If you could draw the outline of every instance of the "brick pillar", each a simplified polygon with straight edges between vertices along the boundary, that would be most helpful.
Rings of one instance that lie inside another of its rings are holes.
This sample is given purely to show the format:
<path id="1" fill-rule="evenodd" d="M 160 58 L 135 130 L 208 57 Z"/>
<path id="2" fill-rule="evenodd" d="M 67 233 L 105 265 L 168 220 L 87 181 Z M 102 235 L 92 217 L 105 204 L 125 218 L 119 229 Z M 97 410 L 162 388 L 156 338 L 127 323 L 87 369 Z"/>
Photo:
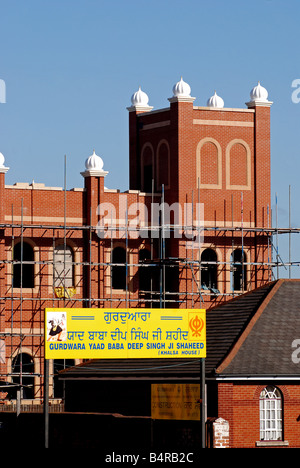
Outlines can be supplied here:
<path id="1" fill-rule="evenodd" d="M 252 99 L 247 103 L 248 109 L 255 109 L 254 130 L 255 147 L 254 158 L 254 172 L 255 222 L 256 227 L 266 228 L 271 225 L 271 166 L 270 139 L 270 108 L 273 102 L 268 100 L 268 94 L 266 90 L 258 84 L 252 91 L 250 95 Z M 255 238 L 255 257 L 253 260 L 260 263 L 266 262 L 268 258 L 267 236 L 261 236 L 259 241 Z M 269 280 L 269 273 L 267 269 L 260 269 L 255 266 L 255 288 Z M 261 246 L 258 248 L 258 241 Z"/>
<path id="2" fill-rule="evenodd" d="M 154 107 L 148 105 L 148 96 L 140 89 L 131 97 L 132 105 L 126 109 L 129 111 L 129 188 L 132 190 L 141 190 L 141 159 L 139 135 L 141 129 L 139 125 L 140 125 L 138 115 L 146 112 L 150 112 Z"/>
<path id="3" fill-rule="evenodd" d="M 213 448 L 230 448 L 229 445 L 229 422 L 221 418 L 219 418 L 213 422 Z"/>
<path id="4" fill-rule="evenodd" d="M 170 203 L 178 202 L 182 216 L 181 222 L 189 224 L 188 220 L 184 216 L 186 203 L 191 203 L 192 199 L 192 193 L 195 170 L 195 162 L 193 156 L 193 103 L 195 98 L 188 95 L 174 96 L 168 100 L 171 102 L 170 109 L 171 131 L 170 148 L 175 164 L 172 161 L 172 168 L 176 168 L 174 172 L 173 190 L 166 201 Z M 185 291 L 191 290 L 193 279 L 191 269 L 185 268 L 181 274 L 181 281 L 179 281 L 179 292 L 182 294 L 180 298 L 185 300 L 180 307 L 188 308 L 193 306 L 191 296 L 185 295 Z M 174 242 L 174 247 L 171 254 L 174 257 L 183 258 L 187 257 L 186 246 L 184 235 L 179 242 Z M 192 224 L 191 218 L 189 223 Z"/>
<path id="5" fill-rule="evenodd" d="M 254 109 L 255 111 L 254 131 L 255 141 L 255 152 L 254 156 L 255 168 L 254 178 L 255 190 L 255 224 L 259 227 L 266 227 L 267 223 L 267 206 L 270 207 L 271 201 L 270 159 L 270 108 L 273 102 L 267 100 L 268 94 L 266 90 L 258 84 L 251 92 L 251 101 L 246 103 L 249 109 Z"/>
<path id="6" fill-rule="evenodd" d="M 5 161 L 3 156 L 1 152 L 0 155 L 0 224 L 4 223 L 5 217 L 5 175 L 9 168 L 4 166 L 4 161 Z"/>
<path id="7" fill-rule="evenodd" d="M 85 172 L 80 173 L 84 178 L 85 193 L 84 216 L 86 219 L 86 225 L 96 228 L 99 220 L 99 212 L 98 207 L 103 200 L 104 196 L 104 179 L 108 172 L 103 170 L 103 162 L 101 158 L 96 155 L 95 152 L 87 159 L 85 164 L 86 168 Z M 93 296 L 97 298 L 103 296 L 103 283 L 102 270 L 99 268 L 93 269 L 91 273 L 89 268 L 87 268 L 84 275 L 84 283 L 83 287 L 84 291 L 84 296 L 92 300 Z M 90 258 L 96 262 L 99 257 L 100 240 L 96 233 L 93 234 L 91 240 L 89 237 L 90 232 L 84 231 L 85 255 L 84 261 L 89 262 Z M 95 305 L 99 308 L 99 302 Z"/>

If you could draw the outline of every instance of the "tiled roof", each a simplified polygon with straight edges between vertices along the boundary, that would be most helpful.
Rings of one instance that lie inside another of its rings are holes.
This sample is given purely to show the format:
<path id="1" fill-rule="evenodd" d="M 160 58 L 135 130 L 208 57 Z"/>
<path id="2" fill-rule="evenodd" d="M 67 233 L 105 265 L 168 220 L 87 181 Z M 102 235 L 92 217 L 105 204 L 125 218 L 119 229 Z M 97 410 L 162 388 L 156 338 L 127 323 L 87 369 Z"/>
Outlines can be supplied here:
<path id="1" fill-rule="evenodd" d="M 274 286 L 276 282 L 271 282 L 266 285 L 246 293 L 213 308 L 207 311 L 206 321 L 207 333 L 207 346 L 206 369 L 206 374 L 214 374 L 214 370 L 219 366 L 237 341 L 242 332 L 244 331 L 251 319 Z"/>
<path id="2" fill-rule="evenodd" d="M 246 293 L 207 311 L 206 321 L 207 331 L 207 356 L 205 360 L 206 376 L 235 376 L 240 377 L 273 376 L 300 377 L 300 363 L 293 362 L 292 353 L 298 349 L 292 347 L 294 340 L 300 340 L 300 280 L 278 280 Z M 60 372 L 60 378 L 67 380 L 78 379 L 134 380 L 138 379 L 149 380 L 195 380 L 200 379 L 200 359 L 181 359 L 169 358 L 167 359 L 121 359 L 91 360 Z"/>
<path id="3" fill-rule="evenodd" d="M 296 362 L 292 355 L 300 348 L 300 344 L 293 345 L 296 340 L 300 340 L 300 280 L 278 280 L 269 292 L 244 331 L 240 336 L 235 346 L 224 360 L 217 370 L 218 375 L 237 376 L 251 376 L 294 377 L 300 377 L 300 363 Z"/>

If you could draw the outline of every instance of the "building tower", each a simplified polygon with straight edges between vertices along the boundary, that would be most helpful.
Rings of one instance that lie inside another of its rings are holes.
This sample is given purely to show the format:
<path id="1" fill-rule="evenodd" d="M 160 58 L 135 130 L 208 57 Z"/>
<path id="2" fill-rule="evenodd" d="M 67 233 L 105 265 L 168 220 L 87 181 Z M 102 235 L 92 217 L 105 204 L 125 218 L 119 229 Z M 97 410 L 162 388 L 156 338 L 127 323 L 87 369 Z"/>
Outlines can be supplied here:
<path id="1" fill-rule="evenodd" d="M 182 78 L 174 85 L 169 107 L 155 110 L 148 105 L 148 96 L 140 90 L 132 96 L 132 105 L 129 109 L 129 138 L 130 188 L 150 193 L 155 197 L 161 197 L 170 209 L 177 203 L 182 214 L 181 221 L 193 218 L 193 226 L 202 225 L 204 229 L 200 245 L 194 243 L 190 249 L 186 236 L 180 239 L 168 238 L 167 258 L 185 259 L 185 272 L 177 267 L 177 285 L 184 305 L 197 306 L 184 293 L 190 294 L 196 287 L 201 294 L 201 301 L 209 306 L 227 297 L 256 287 L 270 280 L 270 240 L 268 230 L 271 226 L 270 215 L 270 107 L 272 103 L 268 99 L 268 92 L 259 83 L 250 91 L 250 101 L 246 103 L 247 108 L 225 108 L 223 99 L 214 93 L 205 106 L 195 106 L 190 87 Z M 186 216 L 185 205 L 193 214 Z"/>

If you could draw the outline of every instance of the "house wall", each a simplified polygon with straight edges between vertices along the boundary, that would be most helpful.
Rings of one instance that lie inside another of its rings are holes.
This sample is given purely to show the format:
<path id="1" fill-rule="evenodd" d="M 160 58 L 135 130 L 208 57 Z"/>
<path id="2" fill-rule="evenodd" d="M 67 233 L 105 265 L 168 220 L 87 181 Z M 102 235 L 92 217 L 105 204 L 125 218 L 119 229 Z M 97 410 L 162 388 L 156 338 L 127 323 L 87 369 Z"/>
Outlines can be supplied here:
<path id="1" fill-rule="evenodd" d="M 230 448 L 280 447 L 299 448 L 300 444 L 299 405 L 300 400 L 299 395 L 299 385 L 295 384 L 291 385 L 283 382 L 277 383 L 265 381 L 263 384 L 259 383 L 219 383 L 218 388 L 218 415 L 228 421 L 229 425 L 230 441 Z M 260 441 L 260 429 L 259 398 L 261 391 L 268 385 L 272 385 L 277 387 L 281 392 L 283 400 L 283 441 L 276 442 L 266 441 L 263 445 Z"/>

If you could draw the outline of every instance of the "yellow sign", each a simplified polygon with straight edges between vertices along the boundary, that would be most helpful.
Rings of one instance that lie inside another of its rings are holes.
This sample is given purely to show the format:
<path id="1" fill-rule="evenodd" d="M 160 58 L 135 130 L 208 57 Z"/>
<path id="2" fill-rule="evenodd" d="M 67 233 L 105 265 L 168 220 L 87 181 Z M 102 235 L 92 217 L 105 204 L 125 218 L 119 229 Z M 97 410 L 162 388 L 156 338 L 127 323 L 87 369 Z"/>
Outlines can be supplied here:
<path id="1" fill-rule="evenodd" d="M 151 384 L 151 418 L 154 419 L 183 420 L 200 420 L 200 384 Z"/>
<path id="2" fill-rule="evenodd" d="M 56 359 L 133 358 L 206 358 L 206 332 L 205 309 L 122 309 L 70 308 L 60 309 L 50 308 L 45 310 L 45 359 Z"/>
<path id="3" fill-rule="evenodd" d="M 55 288 L 55 294 L 57 298 L 69 298 L 73 297 L 76 293 L 76 288 L 72 288 L 70 287 L 66 288 L 62 287 L 59 287 Z"/>

